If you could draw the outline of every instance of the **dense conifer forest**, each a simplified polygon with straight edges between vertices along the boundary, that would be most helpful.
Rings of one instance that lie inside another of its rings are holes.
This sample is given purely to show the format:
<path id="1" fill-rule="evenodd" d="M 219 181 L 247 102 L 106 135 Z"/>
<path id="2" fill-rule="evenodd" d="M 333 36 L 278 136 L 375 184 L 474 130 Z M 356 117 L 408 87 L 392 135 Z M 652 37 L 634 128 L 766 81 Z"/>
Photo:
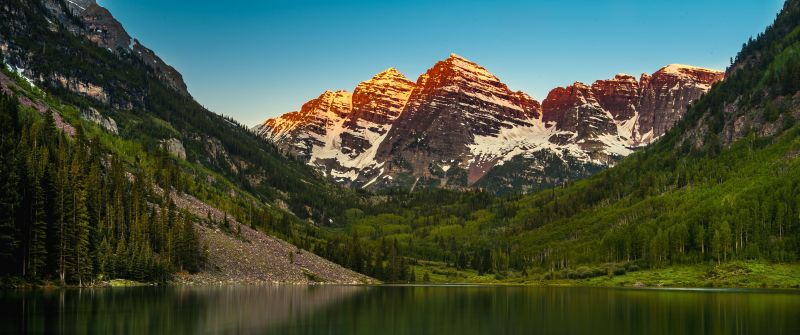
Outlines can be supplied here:
<path id="1" fill-rule="evenodd" d="M 45 117 L 22 109 L 15 100 L 3 95 L 0 99 L 2 163 L 0 204 L 3 215 L 0 222 L 0 256 L 4 265 L 1 270 L 5 273 L 36 281 L 44 279 L 81 284 L 104 278 L 128 278 L 144 281 L 165 281 L 169 273 L 176 270 L 197 271 L 202 266 L 204 254 L 188 214 L 178 211 L 168 198 L 153 194 L 153 176 L 128 174 L 119 161 L 102 150 L 97 139 L 89 139 L 79 127 L 75 138 L 71 138 L 56 128 L 52 113 Z"/>

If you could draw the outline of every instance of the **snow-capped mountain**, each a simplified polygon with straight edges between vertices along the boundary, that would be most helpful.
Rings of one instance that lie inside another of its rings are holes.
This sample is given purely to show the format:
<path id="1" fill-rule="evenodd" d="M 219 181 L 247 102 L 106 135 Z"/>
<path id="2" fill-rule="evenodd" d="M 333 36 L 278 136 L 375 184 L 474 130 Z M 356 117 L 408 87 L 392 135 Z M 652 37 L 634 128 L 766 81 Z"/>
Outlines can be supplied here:
<path id="1" fill-rule="evenodd" d="M 362 171 L 375 167 L 377 149 L 403 110 L 415 85 L 393 67 L 359 84 L 353 94 L 343 91 L 333 92 L 327 91 L 317 98 L 303 105 L 300 111 L 286 114 L 279 118 L 269 120 L 255 129 L 259 134 L 274 141 L 281 148 L 307 161 L 340 182 L 351 183 L 357 180 Z"/>
<path id="2" fill-rule="evenodd" d="M 685 113 L 687 105 L 709 90 L 712 84 L 723 79 L 723 72 L 682 65 L 669 65 L 650 75 L 644 74 L 639 78 L 621 74 L 612 79 L 597 81 L 590 86 L 580 83 L 552 90 L 542 104 L 522 92 L 512 91 L 488 70 L 454 53 L 445 60 L 438 62 L 413 84 L 395 69 L 389 69 L 358 85 L 353 95 L 343 91 L 326 93 L 304 105 L 301 110 L 268 120 L 254 130 L 343 184 L 365 188 L 482 187 L 501 192 L 530 190 L 581 177 L 608 166 L 664 134 Z"/>

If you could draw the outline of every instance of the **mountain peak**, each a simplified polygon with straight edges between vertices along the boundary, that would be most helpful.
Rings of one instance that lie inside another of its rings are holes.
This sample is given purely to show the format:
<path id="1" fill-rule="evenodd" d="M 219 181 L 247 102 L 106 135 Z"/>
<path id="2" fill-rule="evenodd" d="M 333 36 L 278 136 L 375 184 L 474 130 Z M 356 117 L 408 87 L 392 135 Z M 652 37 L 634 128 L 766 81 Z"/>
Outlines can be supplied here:
<path id="1" fill-rule="evenodd" d="M 165 63 L 155 52 L 145 47 L 130 35 L 108 9 L 101 6 L 94 0 L 65 0 L 67 10 L 81 21 L 84 27 L 71 28 L 100 47 L 119 55 L 126 54 L 131 54 L 137 57 L 148 66 L 154 69 L 155 74 L 162 82 L 184 95 L 189 96 L 188 89 L 181 74 L 174 68 Z M 65 22 L 66 25 L 71 25 L 75 22 Z"/>
<path id="2" fill-rule="evenodd" d="M 624 73 L 620 73 L 616 75 L 615 76 L 613 80 L 618 81 L 624 81 L 637 82 L 637 80 L 634 76 Z"/>
<path id="3" fill-rule="evenodd" d="M 398 79 L 408 81 L 407 77 L 402 73 L 395 68 L 391 67 L 379 73 L 372 78 L 373 80 L 390 79 Z"/>
<path id="4" fill-rule="evenodd" d="M 724 73 L 721 71 L 711 69 L 688 65 L 680 64 L 670 64 L 660 69 L 657 73 L 661 73 L 677 75 L 683 75 L 691 73 Z"/>
<path id="5" fill-rule="evenodd" d="M 580 81 L 576 81 L 571 85 L 572 86 L 567 88 L 589 88 L 589 86 Z"/>
<path id="6" fill-rule="evenodd" d="M 446 59 L 437 63 L 432 69 L 433 73 L 438 72 L 444 72 L 446 76 L 457 76 L 465 78 L 470 78 L 470 80 L 497 82 L 501 81 L 496 76 L 480 65 L 461 56 L 454 53 Z M 433 74 L 429 71 L 428 75 Z"/>
<path id="7" fill-rule="evenodd" d="M 416 83 L 408 81 L 396 68 L 389 68 L 358 85 L 349 100 L 344 96 L 334 99 L 332 91 L 327 97 L 303 107 L 302 111 L 319 110 L 299 127 L 288 127 L 297 116 L 290 113 L 266 126 L 267 136 L 344 184 L 360 187 L 383 187 L 405 182 L 394 178 L 405 175 L 437 179 L 453 167 L 462 168 L 466 178 L 458 181 L 441 180 L 444 185 L 469 186 L 484 178 L 490 170 L 516 157 L 529 160 L 546 169 L 552 162 L 530 155 L 548 152 L 556 154 L 556 164 L 594 164 L 607 165 L 632 151 L 628 148 L 646 144 L 664 133 L 685 111 L 686 102 L 692 101 L 708 90 L 717 74 L 707 73 L 688 66 L 666 67 L 687 73 L 681 76 L 663 74 L 654 78 L 654 85 L 641 85 L 638 78 L 621 73 L 611 78 L 589 84 L 578 82 L 552 90 L 542 104 L 523 92 L 513 91 L 483 67 L 456 54 L 451 54 L 449 58 L 441 60 L 419 77 Z M 532 170 L 522 174 L 527 182 L 546 176 Z M 650 75 L 643 75 L 641 83 L 650 83 Z"/>
<path id="8" fill-rule="evenodd" d="M 454 53 L 452 53 L 448 58 L 444 60 L 445 63 L 454 64 L 467 65 L 467 64 L 473 67 L 479 67 L 478 64 L 463 57 Z"/>
<path id="9" fill-rule="evenodd" d="M 455 53 L 451 53 L 448 59 L 458 59 L 468 61 L 467 59 Z"/>
<path id="10" fill-rule="evenodd" d="M 73 13 L 79 14 L 84 11 L 92 5 L 97 5 L 95 0 L 66 0 L 65 2 Z"/>
<path id="11" fill-rule="evenodd" d="M 318 98 L 319 99 L 340 99 L 344 98 L 348 99 L 353 95 L 349 92 L 345 90 L 339 90 L 333 91 L 329 90 L 325 90 Z"/>

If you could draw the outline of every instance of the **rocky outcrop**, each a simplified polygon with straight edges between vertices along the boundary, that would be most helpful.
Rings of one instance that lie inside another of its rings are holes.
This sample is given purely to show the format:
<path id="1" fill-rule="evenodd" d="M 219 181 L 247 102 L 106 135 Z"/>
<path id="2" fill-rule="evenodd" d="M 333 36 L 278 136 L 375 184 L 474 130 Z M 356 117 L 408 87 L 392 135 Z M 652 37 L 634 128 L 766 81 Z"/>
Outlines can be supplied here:
<path id="1" fill-rule="evenodd" d="M 74 137 L 77 133 L 75 127 L 65 121 L 59 112 L 52 109 L 44 102 L 35 97 L 32 99 L 25 95 L 20 94 L 16 95 L 13 93 L 23 90 L 18 84 L 4 73 L 0 71 L 0 94 L 5 94 L 15 96 L 20 105 L 33 109 L 43 116 L 52 115 L 55 126 L 69 136 Z M 24 80 L 30 81 L 28 78 Z"/>
<path id="2" fill-rule="evenodd" d="M 119 135 L 117 124 L 113 118 L 103 116 L 100 112 L 93 108 L 90 107 L 81 111 L 81 117 L 86 120 L 97 124 L 110 133 L 115 135 Z M 184 156 L 185 158 L 185 151 Z"/>
<path id="3" fill-rule="evenodd" d="M 62 87 L 73 92 L 77 93 L 96 100 L 106 104 L 110 102 L 109 95 L 102 86 L 88 82 L 84 82 L 74 78 L 68 78 L 61 75 L 55 75 L 52 81 L 58 84 Z"/>
<path id="4" fill-rule="evenodd" d="M 608 163 L 610 158 L 614 155 L 626 155 L 627 151 L 623 152 L 608 150 L 614 143 L 607 143 L 625 141 L 618 137 L 618 130 L 612 113 L 602 107 L 592 87 L 580 83 L 576 83 L 566 88 L 553 89 L 543 103 L 544 114 L 543 121 L 547 128 L 554 129 L 549 141 L 559 146 L 576 145 L 587 155 L 591 161 L 602 163 Z M 623 110 L 617 114 L 624 114 Z"/>
<path id="5" fill-rule="evenodd" d="M 642 136 L 640 140 L 643 145 L 662 135 L 678 121 L 683 117 L 687 105 L 699 98 L 709 90 L 714 83 L 724 78 L 724 73 L 690 66 L 673 64 L 663 68 L 648 78 L 642 91 L 642 98 L 639 108 L 640 113 L 639 120 L 639 131 Z"/>
<path id="6" fill-rule="evenodd" d="M 624 74 L 617 74 L 614 79 L 604 80 L 599 80 L 592 84 L 591 90 L 597 102 L 602 108 L 611 112 L 612 116 L 615 120 L 627 120 L 635 116 L 641 99 L 640 81 L 632 76 Z"/>
<path id="7" fill-rule="evenodd" d="M 173 138 L 162 140 L 161 144 L 164 150 L 175 156 L 184 160 L 187 158 L 185 148 L 180 140 Z"/>
<path id="8" fill-rule="evenodd" d="M 359 85 L 352 97 L 343 92 L 328 92 L 304 105 L 301 111 L 287 114 L 256 127 L 256 131 L 275 142 L 285 150 L 300 157 L 343 184 L 368 188 L 428 186 L 498 188 L 485 180 L 486 175 L 507 185 L 521 185 L 521 181 L 552 185 L 582 176 L 613 164 L 639 147 L 650 143 L 662 135 L 683 116 L 689 103 L 698 98 L 725 75 L 721 72 L 683 65 L 669 65 L 650 75 L 644 74 L 639 79 L 622 73 L 611 79 L 595 81 L 591 86 L 580 83 L 552 90 L 541 104 L 525 93 L 512 91 L 489 71 L 475 63 L 455 54 L 433 66 L 413 84 L 394 69 L 390 69 Z M 499 167 L 511 161 L 520 168 Z"/>

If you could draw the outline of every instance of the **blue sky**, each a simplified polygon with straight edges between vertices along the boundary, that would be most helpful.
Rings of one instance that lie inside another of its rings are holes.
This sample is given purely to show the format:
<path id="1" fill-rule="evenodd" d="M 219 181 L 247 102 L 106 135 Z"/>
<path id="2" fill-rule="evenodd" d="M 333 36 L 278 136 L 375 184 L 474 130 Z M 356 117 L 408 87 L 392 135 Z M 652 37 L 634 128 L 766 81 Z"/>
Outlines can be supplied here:
<path id="1" fill-rule="evenodd" d="M 297 109 L 306 101 L 317 96 L 327 89 L 352 91 L 358 83 L 389 67 L 396 67 L 413 81 L 437 61 L 457 53 L 486 67 L 514 90 L 523 90 L 541 101 L 550 89 L 577 81 L 589 83 L 621 72 L 633 74 L 650 73 L 667 64 L 678 63 L 724 69 L 749 37 L 762 32 L 782 7 L 783 0 L 640 0 L 416 1 L 372 1 L 172 0 L 98 0 L 100 4 L 110 9 L 130 33 L 180 71 L 196 99 L 214 112 L 231 116 L 248 125 Z"/>

